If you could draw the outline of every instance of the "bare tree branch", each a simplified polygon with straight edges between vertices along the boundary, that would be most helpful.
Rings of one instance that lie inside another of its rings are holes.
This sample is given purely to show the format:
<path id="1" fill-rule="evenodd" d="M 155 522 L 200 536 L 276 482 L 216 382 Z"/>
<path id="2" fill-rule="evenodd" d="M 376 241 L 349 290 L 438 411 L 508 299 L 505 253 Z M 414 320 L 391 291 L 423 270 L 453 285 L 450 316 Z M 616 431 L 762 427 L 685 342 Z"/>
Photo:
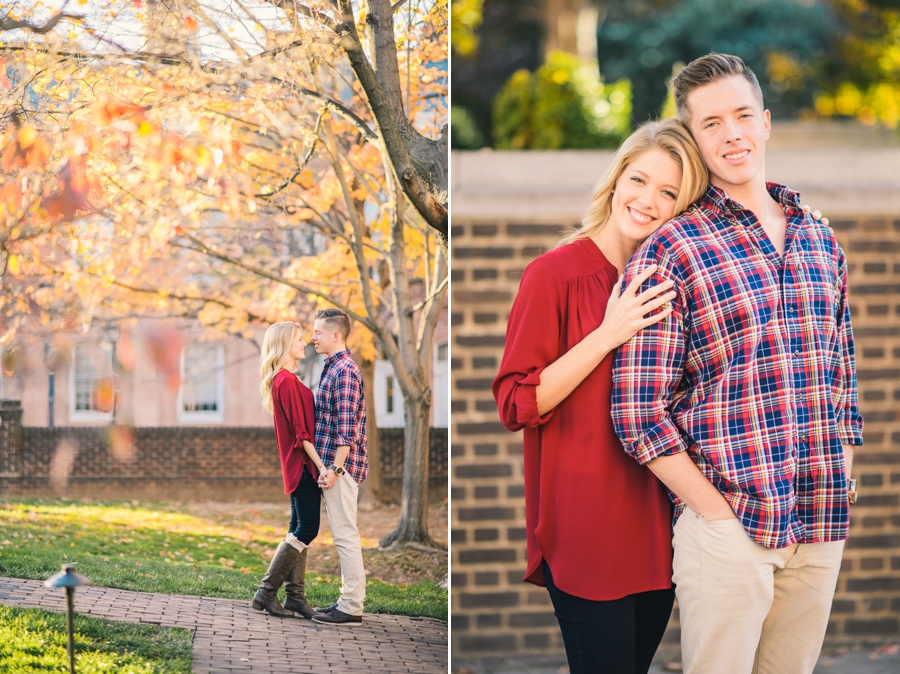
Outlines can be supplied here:
<path id="1" fill-rule="evenodd" d="M 316 296 L 330 303 L 344 311 L 349 316 L 375 332 L 375 327 L 369 317 L 363 316 L 352 310 L 343 302 L 334 296 L 323 293 L 311 287 L 296 283 L 280 275 L 244 262 L 216 250 L 197 238 L 183 231 L 179 235 L 191 242 L 194 246 L 187 246 L 176 243 L 170 244 L 204 254 L 208 256 L 228 263 L 262 277 L 292 288 L 296 290 Z"/>
<path id="2" fill-rule="evenodd" d="M 386 76 L 387 91 L 368 59 L 357 32 L 355 22 L 345 20 L 338 29 L 341 43 L 366 94 L 393 170 L 406 196 L 430 226 L 437 230 L 446 242 L 448 230 L 448 212 L 446 207 L 431 190 L 419 167 L 428 164 L 432 165 L 433 183 L 442 182 L 446 193 L 447 167 L 446 148 L 441 149 L 442 143 L 425 139 L 411 125 L 402 110 L 402 103 L 389 97 L 389 92 L 399 92 L 399 72 L 395 88 Z M 389 0 L 371 0 L 367 22 L 380 32 L 376 44 L 387 41 L 386 32 L 390 31 L 390 39 L 393 44 L 392 13 L 387 16 L 375 15 L 384 2 L 389 13 Z M 344 16 L 353 16 L 351 0 L 337 0 Z M 412 160 L 406 141 L 415 144 L 421 155 L 417 163 Z M 394 69 L 396 71 L 396 45 L 393 49 Z M 436 184 L 437 192 L 446 200 L 446 194 L 441 193 L 440 186 Z M 385 55 L 381 63 L 391 63 Z M 384 67 L 391 72 L 389 66 Z"/>
<path id="3" fill-rule="evenodd" d="M 258 198 L 270 198 L 287 188 L 303 171 L 313 155 L 319 139 L 318 135 L 323 115 L 319 113 L 314 130 L 314 137 L 309 149 L 301 163 L 290 177 L 272 192 L 260 193 L 253 195 Z"/>
<path id="4" fill-rule="evenodd" d="M 227 309 L 237 309 L 244 312 L 250 321 L 254 321 L 266 323 L 272 323 L 270 319 L 256 314 L 236 305 L 227 302 L 218 298 L 201 296 L 194 296 L 182 295 L 166 292 L 165 297 L 181 301 L 197 301 L 210 302 L 221 306 Z M 102 276 L 91 272 L 83 271 L 85 275 L 104 280 L 114 286 L 122 288 L 129 291 L 138 293 L 160 295 L 160 288 L 146 288 L 134 286 L 115 280 L 110 281 Z"/>
<path id="5" fill-rule="evenodd" d="M 11 19 L 8 15 L 0 19 L 0 32 L 22 29 L 37 34 L 44 34 L 48 33 L 56 27 L 60 22 L 64 18 L 68 19 L 79 20 L 84 18 L 84 16 L 62 12 L 58 12 L 49 19 L 42 25 L 36 25 L 27 21 Z"/>

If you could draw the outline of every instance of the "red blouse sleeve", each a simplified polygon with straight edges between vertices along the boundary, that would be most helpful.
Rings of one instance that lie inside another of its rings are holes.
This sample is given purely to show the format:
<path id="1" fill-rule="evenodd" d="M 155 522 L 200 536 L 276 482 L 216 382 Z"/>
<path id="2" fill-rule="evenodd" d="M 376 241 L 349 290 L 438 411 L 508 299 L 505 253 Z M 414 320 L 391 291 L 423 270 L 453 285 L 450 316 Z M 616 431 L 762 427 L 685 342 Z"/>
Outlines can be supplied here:
<path id="1" fill-rule="evenodd" d="M 287 421 L 294 432 L 295 446 L 301 446 L 303 441 L 314 442 L 314 430 L 312 393 L 309 393 L 309 400 L 305 400 L 303 393 L 304 386 L 294 375 L 290 377 L 285 377 L 274 390 L 273 394 Z"/>
<path id="2" fill-rule="evenodd" d="M 540 383 L 540 372 L 559 358 L 559 346 L 563 289 L 555 263 L 548 259 L 540 257 L 526 267 L 508 322 L 504 355 L 492 388 L 502 423 L 511 431 L 542 425 L 553 416 L 553 409 L 541 416 L 537 413 L 536 388 Z"/>

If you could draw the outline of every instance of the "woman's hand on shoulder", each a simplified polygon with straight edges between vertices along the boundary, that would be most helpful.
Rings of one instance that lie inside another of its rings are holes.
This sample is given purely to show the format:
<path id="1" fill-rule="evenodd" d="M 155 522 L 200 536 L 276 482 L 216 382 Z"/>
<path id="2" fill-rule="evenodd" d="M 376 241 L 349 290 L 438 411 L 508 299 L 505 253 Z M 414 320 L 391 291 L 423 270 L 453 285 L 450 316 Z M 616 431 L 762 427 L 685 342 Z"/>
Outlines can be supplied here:
<path id="1" fill-rule="evenodd" d="M 662 320 L 672 312 L 671 300 L 677 295 L 673 290 L 674 282 L 669 279 L 638 294 L 638 290 L 643 282 L 650 278 L 657 269 L 657 265 L 651 265 L 635 277 L 622 294 L 618 296 L 618 289 L 622 278 L 621 275 L 608 301 L 605 317 L 600 329 L 604 331 L 608 343 L 613 349 L 625 343 L 639 331 Z"/>
<path id="2" fill-rule="evenodd" d="M 826 226 L 830 225 L 829 219 L 822 216 L 821 212 L 817 209 L 812 211 L 809 205 L 802 205 L 802 209 L 804 213 L 811 214 L 814 219 L 819 222 Z"/>

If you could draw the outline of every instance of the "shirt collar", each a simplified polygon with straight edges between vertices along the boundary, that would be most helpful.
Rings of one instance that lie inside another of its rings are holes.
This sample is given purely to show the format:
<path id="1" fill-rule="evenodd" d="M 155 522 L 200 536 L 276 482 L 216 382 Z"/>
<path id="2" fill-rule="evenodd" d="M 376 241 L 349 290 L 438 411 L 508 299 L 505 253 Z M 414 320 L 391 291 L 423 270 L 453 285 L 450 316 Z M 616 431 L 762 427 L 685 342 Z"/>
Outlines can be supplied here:
<path id="1" fill-rule="evenodd" d="M 715 212 L 723 213 L 745 210 L 742 205 L 728 197 L 725 191 L 709 183 L 706 193 L 699 199 L 701 205 Z M 772 182 L 766 182 L 766 188 L 772 198 L 778 202 L 786 212 L 791 209 L 800 209 L 800 194 L 784 185 Z"/>
<path id="2" fill-rule="evenodd" d="M 324 362 L 324 365 L 326 368 L 339 361 L 350 357 L 351 355 L 349 350 L 345 349 L 334 354 L 326 358 Z"/>

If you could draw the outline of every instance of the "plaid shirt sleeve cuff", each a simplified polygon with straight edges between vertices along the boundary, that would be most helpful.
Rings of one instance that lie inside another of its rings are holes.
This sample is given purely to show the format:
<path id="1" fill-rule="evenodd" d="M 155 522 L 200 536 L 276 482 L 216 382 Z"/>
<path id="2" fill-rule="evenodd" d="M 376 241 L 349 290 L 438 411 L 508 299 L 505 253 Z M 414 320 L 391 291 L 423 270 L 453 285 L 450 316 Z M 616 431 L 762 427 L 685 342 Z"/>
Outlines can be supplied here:
<path id="1" fill-rule="evenodd" d="M 637 440 L 630 442 L 623 442 L 624 450 L 641 465 L 646 464 L 661 456 L 670 456 L 686 451 L 687 445 L 677 428 L 670 420 L 666 419 L 649 429 Z"/>
<path id="2" fill-rule="evenodd" d="M 837 422 L 840 438 L 843 445 L 852 445 L 859 446 L 863 445 L 863 424 L 862 419 L 858 414 L 853 418 L 847 419 L 843 416 L 838 417 Z"/>
<path id="3" fill-rule="evenodd" d="M 545 423 L 554 415 L 554 409 L 541 416 L 538 412 L 536 397 L 536 389 L 540 382 L 540 374 L 546 368 L 542 366 L 526 375 L 516 375 L 515 379 L 517 384 L 514 395 L 516 411 L 516 419 L 519 424 L 533 428 Z"/>

